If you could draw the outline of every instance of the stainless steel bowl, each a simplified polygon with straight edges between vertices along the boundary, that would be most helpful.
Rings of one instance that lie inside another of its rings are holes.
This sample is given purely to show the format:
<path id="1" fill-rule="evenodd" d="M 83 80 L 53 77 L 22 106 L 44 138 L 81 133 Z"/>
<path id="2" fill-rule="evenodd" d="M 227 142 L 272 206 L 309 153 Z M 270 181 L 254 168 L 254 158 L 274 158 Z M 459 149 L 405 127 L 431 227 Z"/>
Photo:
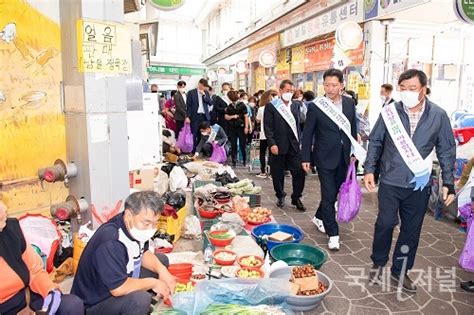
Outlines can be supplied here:
<path id="1" fill-rule="evenodd" d="M 306 296 L 291 295 L 286 298 L 286 302 L 291 309 L 295 311 L 308 311 L 313 309 L 317 307 L 328 293 L 332 290 L 333 282 L 327 275 L 317 270 L 318 279 L 327 287 L 326 291 L 318 295 Z M 291 280 L 291 272 L 293 267 L 289 266 L 274 271 L 268 276 L 271 278 L 277 278 Z"/>

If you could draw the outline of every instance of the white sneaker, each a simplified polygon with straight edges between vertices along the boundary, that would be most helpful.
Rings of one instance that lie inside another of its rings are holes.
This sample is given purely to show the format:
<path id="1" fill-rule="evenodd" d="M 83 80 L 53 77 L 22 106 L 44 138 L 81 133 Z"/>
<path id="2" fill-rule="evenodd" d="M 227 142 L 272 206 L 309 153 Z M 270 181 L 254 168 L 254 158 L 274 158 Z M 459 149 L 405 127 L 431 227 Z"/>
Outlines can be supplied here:
<path id="1" fill-rule="evenodd" d="M 312 221 L 316 226 L 318 230 L 322 233 L 326 234 L 326 233 L 323 222 L 322 220 L 318 219 L 315 217 L 313 217 Z"/>
<path id="2" fill-rule="evenodd" d="M 340 249 L 339 236 L 333 236 L 329 238 L 328 247 L 331 250 L 338 251 Z"/>

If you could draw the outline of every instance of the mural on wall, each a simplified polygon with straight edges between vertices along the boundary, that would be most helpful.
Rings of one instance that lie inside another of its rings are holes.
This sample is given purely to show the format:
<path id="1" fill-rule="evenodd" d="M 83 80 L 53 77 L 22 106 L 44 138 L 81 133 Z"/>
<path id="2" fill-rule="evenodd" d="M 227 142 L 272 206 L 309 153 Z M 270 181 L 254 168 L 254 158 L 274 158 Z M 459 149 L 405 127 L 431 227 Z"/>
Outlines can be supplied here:
<path id="1" fill-rule="evenodd" d="M 50 205 L 64 200 L 67 195 L 67 190 L 62 183 L 41 185 L 37 178 L 37 169 L 53 164 L 57 158 L 66 159 L 65 125 L 60 103 L 61 60 L 60 47 L 60 28 L 58 23 L 25 1 L 19 0 L 0 1 L 0 73 L 2 73 L 0 80 L 0 195 L 9 208 L 9 215 L 17 215 L 24 212 L 49 212 Z"/>

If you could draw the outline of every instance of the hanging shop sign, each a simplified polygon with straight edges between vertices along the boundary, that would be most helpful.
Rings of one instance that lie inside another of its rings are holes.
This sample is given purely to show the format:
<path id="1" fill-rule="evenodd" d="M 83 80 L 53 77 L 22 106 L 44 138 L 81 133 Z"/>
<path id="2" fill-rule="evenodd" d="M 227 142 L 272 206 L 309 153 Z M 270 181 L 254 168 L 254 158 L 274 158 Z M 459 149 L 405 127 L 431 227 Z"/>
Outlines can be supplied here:
<path id="1" fill-rule="evenodd" d="M 273 52 L 276 55 L 279 48 L 279 34 L 275 34 L 262 41 L 259 42 L 249 47 L 247 61 L 248 63 L 259 62 L 260 56 L 263 51 Z"/>
<path id="2" fill-rule="evenodd" d="M 419 5 L 425 3 L 429 2 L 431 0 L 364 0 L 363 3 L 363 17 L 365 21 L 390 14 Z"/>
<path id="3" fill-rule="evenodd" d="M 301 73 L 305 72 L 305 46 L 296 46 L 298 47 L 293 47 L 291 50 L 292 55 L 291 72 L 292 74 L 297 73 Z"/>
<path id="4" fill-rule="evenodd" d="M 336 30 L 335 36 L 337 45 L 343 50 L 348 50 L 357 48 L 361 44 L 363 40 L 363 31 L 359 24 L 352 21 L 342 23 Z"/>
<path id="5" fill-rule="evenodd" d="M 318 41 L 305 45 L 305 61 L 304 72 L 308 72 L 325 70 L 330 67 L 332 58 L 335 41 L 334 37 L 327 39 Z"/>
<path id="6" fill-rule="evenodd" d="M 281 41 L 282 47 L 286 47 L 335 31 L 338 25 L 344 22 L 353 21 L 358 23 L 362 22 L 364 17 L 363 12 L 363 0 L 351 0 L 346 3 L 321 15 L 320 15 L 287 30 L 282 33 Z"/>
<path id="7" fill-rule="evenodd" d="M 474 25 L 474 0 L 453 0 L 454 8 L 455 13 L 460 20 L 467 23 L 472 24 Z"/>
<path id="8" fill-rule="evenodd" d="M 151 5 L 156 8 L 160 10 L 169 11 L 174 10 L 182 6 L 185 2 L 185 0 L 148 0 Z"/>
<path id="9" fill-rule="evenodd" d="M 77 37 L 77 46 L 78 66 L 79 72 L 112 73 L 131 73 L 131 57 L 130 32 L 128 27 L 119 23 L 107 22 L 100 22 L 82 19 L 77 21 L 76 25 Z"/>
<path id="10" fill-rule="evenodd" d="M 275 51 L 267 50 L 262 50 L 259 56 L 259 63 L 262 67 L 267 68 L 268 68 L 272 67 L 276 65 L 277 59 L 276 53 Z"/>
<path id="11" fill-rule="evenodd" d="M 159 65 L 153 65 L 149 67 L 147 67 L 147 72 L 151 74 L 155 74 L 176 75 L 202 75 L 205 73 L 204 69 L 200 68 L 175 67 L 171 66 Z"/>
<path id="12" fill-rule="evenodd" d="M 236 66 L 236 69 L 237 73 L 241 74 L 247 72 L 247 70 L 248 70 L 246 61 L 245 61 L 242 60 L 237 62 L 235 68 Z"/>

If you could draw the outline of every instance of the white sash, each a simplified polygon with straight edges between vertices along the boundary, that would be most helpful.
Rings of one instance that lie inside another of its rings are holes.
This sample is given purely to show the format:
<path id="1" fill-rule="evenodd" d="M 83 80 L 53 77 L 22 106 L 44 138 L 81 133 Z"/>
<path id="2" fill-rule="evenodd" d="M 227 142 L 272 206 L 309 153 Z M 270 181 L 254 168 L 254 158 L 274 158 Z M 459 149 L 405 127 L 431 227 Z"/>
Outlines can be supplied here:
<path id="1" fill-rule="evenodd" d="M 208 139 L 207 142 L 212 143 L 214 141 L 215 141 L 218 131 L 220 127 L 220 126 L 216 124 L 212 126 L 211 127 L 211 131 Z"/>
<path id="2" fill-rule="evenodd" d="M 231 101 L 227 96 L 227 95 L 221 93 L 221 95 L 220 96 L 223 101 L 228 105 L 230 105 L 232 102 Z"/>
<path id="3" fill-rule="evenodd" d="M 410 183 L 415 183 L 415 187 L 414 190 L 423 189 L 428 183 L 431 175 L 432 163 L 432 153 L 425 159 L 423 159 L 404 127 L 399 116 L 394 103 L 392 103 L 383 107 L 381 114 L 387 129 L 396 147 L 407 166 L 414 175 L 414 177 Z"/>
<path id="4" fill-rule="evenodd" d="M 291 128 L 297 140 L 298 139 L 299 139 L 297 128 L 296 120 L 291 111 L 290 105 L 285 105 L 282 100 L 279 98 L 271 102 L 272 104 L 277 110 L 282 117 L 288 124 Z"/>
<path id="5" fill-rule="evenodd" d="M 319 97 L 313 101 L 317 107 L 333 121 L 346 135 L 349 139 L 351 143 L 351 154 L 354 154 L 361 164 L 365 163 L 367 151 L 354 139 L 351 133 L 351 125 L 344 113 L 339 110 L 328 97 Z"/>

